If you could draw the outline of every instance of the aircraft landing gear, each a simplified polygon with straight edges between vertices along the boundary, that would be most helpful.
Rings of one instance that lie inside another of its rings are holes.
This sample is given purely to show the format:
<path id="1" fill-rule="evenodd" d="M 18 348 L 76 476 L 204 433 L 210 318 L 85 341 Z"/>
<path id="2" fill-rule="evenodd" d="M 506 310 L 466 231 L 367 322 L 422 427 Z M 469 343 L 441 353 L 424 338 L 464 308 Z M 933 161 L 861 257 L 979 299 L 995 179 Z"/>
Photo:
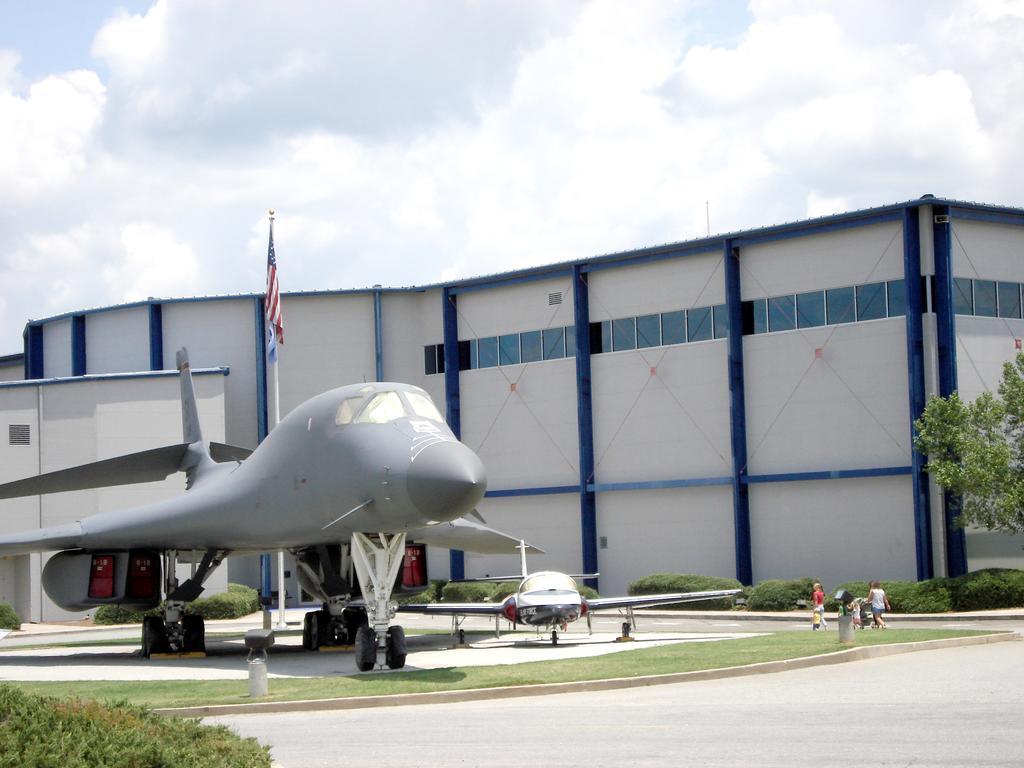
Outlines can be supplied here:
<path id="1" fill-rule="evenodd" d="M 557 630 L 553 629 L 551 633 L 551 644 L 556 647 L 558 643 L 558 634 Z"/>
<path id="2" fill-rule="evenodd" d="M 366 607 L 366 626 L 359 628 L 356 633 L 356 664 L 359 671 L 368 671 L 381 661 L 393 670 L 404 667 L 407 653 L 404 632 L 400 626 L 388 627 L 395 614 L 395 608 L 390 599 L 405 553 L 406 534 L 400 533 L 389 537 L 381 532 L 373 537 L 357 532 L 352 535 L 351 554 Z"/>
<path id="3" fill-rule="evenodd" d="M 163 617 L 146 617 L 143 623 L 141 653 L 144 658 L 149 658 L 155 653 L 205 653 L 205 625 L 202 616 L 185 613 L 187 603 L 196 599 L 203 591 L 203 583 L 226 556 L 227 551 L 207 550 L 198 566 L 193 556 L 193 571 L 190 578 L 179 585 L 176 575 L 177 551 L 169 550 L 164 553 L 164 591 L 166 598 L 163 607 Z"/>

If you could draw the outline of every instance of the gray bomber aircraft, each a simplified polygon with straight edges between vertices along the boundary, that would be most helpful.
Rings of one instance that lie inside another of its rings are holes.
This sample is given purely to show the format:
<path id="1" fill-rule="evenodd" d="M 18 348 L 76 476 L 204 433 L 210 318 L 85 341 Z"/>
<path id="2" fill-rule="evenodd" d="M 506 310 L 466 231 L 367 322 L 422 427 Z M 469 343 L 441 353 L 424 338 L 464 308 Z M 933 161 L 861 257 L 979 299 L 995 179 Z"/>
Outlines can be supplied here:
<path id="1" fill-rule="evenodd" d="M 462 517 L 473 513 L 485 490 L 485 469 L 474 452 L 455 438 L 425 390 L 400 383 L 357 384 L 334 389 L 306 401 L 289 413 L 254 451 L 202 440 L 187 353 L 183 348 L 178 354 L 184 442 L 1 484 L 0 499 L 160 480 L 179 470 L 185 472 L 187 494 L 136 509 L 99 513 L 74 523 L 0 537 L 0 554 L 59 551 L 49 559 L 42 574 L 43 588 L 56 603 L 67 610 L 82 610 L 111 603 L 138 609 L 154 608 L 165 596 L 163 616 L 148 617 L 142 627 L 142 654 L 204 650 L 204 629 L 201 617 L 185 613 L 185 606 L 203 591 L 203 583 L 229 553 L 256 553 L 285 548 L 295 554 L 301 587 L 324 603 L 321 610 L 307 614 L 304 627 L 305 647 L 353 643 L 359 670 L 371 670 L 381 658 L 391 668 L 402 668 L 407 654 L 403 629 L 389 624 L 395 613 L 391 597 L 400 578 L 407 541 L 488 553 L 514 553 L 519 540 Z M 176 563 L 192 562 L 192 576 L 179 584 Z M 362 594 L 354 596 L 353 570 Z"/>

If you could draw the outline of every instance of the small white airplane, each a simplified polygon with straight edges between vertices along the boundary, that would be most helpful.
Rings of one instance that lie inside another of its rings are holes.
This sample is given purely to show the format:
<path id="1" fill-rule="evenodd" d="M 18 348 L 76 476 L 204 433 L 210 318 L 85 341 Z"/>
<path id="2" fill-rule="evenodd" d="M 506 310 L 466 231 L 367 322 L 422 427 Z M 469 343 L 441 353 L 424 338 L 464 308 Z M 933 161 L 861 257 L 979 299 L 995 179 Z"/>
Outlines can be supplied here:
<path id="1" fill-rule="evenodd" d="M 430 603 L 400 605 L 397 611 L 430 615 L 447 615 L 453 617 L 453 635 L 457 630 L 461 620 L 467 616 L 494 616 L 497 625 L 501 618 L 507 619 L 514 628 L 519 624 L 551 629 L 551 641 L 554 646 L 558 641 L 558 630 L 567 631 L 568 624 L 586 616 L 589 630 L 591 626 L 591 611 L 627 608 L 628 621 L 624 623 L 623 633 L 626 637 L 635 622 L 632 612 L 634 608 L 699 601 L 724 597 L 738 593 L 739 589 L 598 598 L 586 598 L 581 595 L 575 578 L 595 578 L 598 574 L 571 575 L 555 571 L 527 572 L 525 554 L 525 544 L 520 544 L 522 575 L 509 577 L 485 577 L 466 581 L 488 581 L 495 582 L 520 580 L 518 589 L 502 601 L 495 603 Z"/>

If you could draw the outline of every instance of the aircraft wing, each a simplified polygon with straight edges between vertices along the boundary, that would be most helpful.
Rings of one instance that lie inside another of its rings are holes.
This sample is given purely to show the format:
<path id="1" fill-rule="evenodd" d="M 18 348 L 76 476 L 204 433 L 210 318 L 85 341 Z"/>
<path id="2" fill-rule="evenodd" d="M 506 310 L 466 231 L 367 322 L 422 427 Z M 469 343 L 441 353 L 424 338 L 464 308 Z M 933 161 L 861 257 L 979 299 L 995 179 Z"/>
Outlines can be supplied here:
<path id="1" fill-rule="evenodd" d="M 26 554 L 43 551 L 53 551 L 77 548 L 81 546 L 82 529 L 79 523 L 74 523 L 6 535 L 0 541 L 0 555 Z"/>
<path id="2" fill-rule="evenodd" d="M 730 596 L 739 593 L 740 589 L 732 589 L 679 593 L 666 593 L 660 594 L 586 599 L 590 610 L 646 607 L 679 603 L 700 601 Z"/>
<path id="3" fill-rule="evenodd" d="M 189 444 L 182 443 L 126 455 L 34 476 L 0 485 L 0 499 L 4 499 L 36 495 L 163 480 L 179 470 Z"/>
<path id="4" fill-rule="evenodd" d="M 398 605 L 397 612 L 417 613 L 427 615 L 456 615 L 460 616 L 475 615 L 481 615 L 490 616 L 503 614 L 503 602 L 497 603 L 429 603 Z"/>
<path id="5" fill-rule="evenodd" d="M 408 530 L 408 540 L 446 548 L 458 549 L 481 554 L 516 554 L 519 550 L 521 539 L 465 518 L 460 518 L 450 522 Z M 527 544 L 528 552 L 543 553 L 542 549 Z"/>

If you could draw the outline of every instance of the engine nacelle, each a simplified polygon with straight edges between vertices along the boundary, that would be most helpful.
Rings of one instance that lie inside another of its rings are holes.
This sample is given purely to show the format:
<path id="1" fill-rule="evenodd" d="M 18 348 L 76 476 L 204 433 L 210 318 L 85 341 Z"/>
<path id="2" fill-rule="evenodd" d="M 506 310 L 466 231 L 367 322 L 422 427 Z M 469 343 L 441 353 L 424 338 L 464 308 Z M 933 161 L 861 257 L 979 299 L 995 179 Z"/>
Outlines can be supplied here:
<path id="1" fill-rule="evenodd" d="M 77 551 L 63 551 L 50 558 L 43 569 L 42 584 L 48 596 L 63 609 L 70 611 L 80 611 L 104 605 L 114 604 L 137 610 L 147 610 L 159 604 L 161 596 L 161 558 L 157 552 L 150 550 L 110 551 L 97 552 Z"/>

